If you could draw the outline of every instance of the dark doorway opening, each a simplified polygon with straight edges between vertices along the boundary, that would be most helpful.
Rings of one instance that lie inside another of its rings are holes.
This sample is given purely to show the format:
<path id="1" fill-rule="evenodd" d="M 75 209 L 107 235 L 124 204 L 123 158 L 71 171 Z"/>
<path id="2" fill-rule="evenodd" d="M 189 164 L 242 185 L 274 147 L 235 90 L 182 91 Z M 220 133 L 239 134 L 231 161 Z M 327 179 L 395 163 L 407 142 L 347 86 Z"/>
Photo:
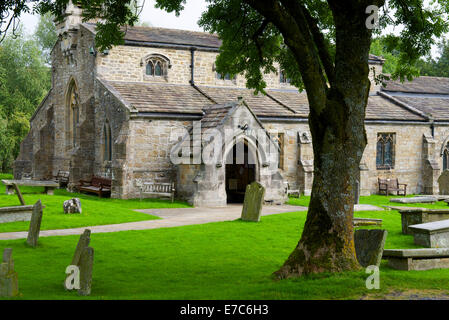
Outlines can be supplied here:
<path id="1" fill-rule="evenodd" d="M 237 142 L 244 145 L 237 146 L 235 144 L 233 148 L 228 154 L 226 164 L 226 183 L 227 203 L 243 203 L 246 189 L 246 186 L 256 180 L 256 161 L 253 154 L 249 152 L 248 145 L 242 142 Z M 238 158 L 236 155 L 238 149 L 240 153 L 243 148 L 244 156 L 242 160 L 241 154 Z M 232 156 L 232 162 L 231 159 L 231 154 Z"/>

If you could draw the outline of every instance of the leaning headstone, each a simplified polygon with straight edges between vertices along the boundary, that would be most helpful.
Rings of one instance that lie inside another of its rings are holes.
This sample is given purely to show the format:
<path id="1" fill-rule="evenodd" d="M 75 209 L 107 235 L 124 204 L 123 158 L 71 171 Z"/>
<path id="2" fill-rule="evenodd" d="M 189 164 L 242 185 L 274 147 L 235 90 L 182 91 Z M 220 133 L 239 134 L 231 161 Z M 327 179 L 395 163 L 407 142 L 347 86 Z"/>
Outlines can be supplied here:
<path id="1" fill-rule="evenodd" d="M 22 206 L 26 205 L 26 204 L 23 197 L 21 192 L 19 188 L 16 183 L 13 183 L 13 186 L 15 190 L 19 200 Z"/>
<path id="2" fill-rule="evenodd" d="M 89 246 L 90 240 L 91 231 L 89 229 L 85 229 L 83 233 L 80 237 L 76 247 L 75 252 L 70 265 L 78 266 L 79 268 L 79 264 L 82 252 Z M 67 287 L 67 278 L 71 275 L 67 275 L 63 285 L 66 290 L 70 290 Z"/>
<path id="3" fill-rule="evenodd" d="M 379 266 L 381 261 L 387 234 L 387 230 L 375 229 L 370 230 L 366 229 L 362 229 L 360 230 L 356 230 L 354 234 L 354 239 L 357 259 L 359 263 L 362 267 L 367 267 L 371 265 Z"/>
<path id="4" fill-rule="evenodd" d="M 63 209 L 65 214 L 72 213 L 82 213 L 81 203 L 79 198 L 75 198 L 68 200 L 64 201 L 63 205 Z"/>
<path id="5" fill-rule="evenodd" d="M 442 195 L 449 195 L 449 170 L 444 170 L 443 172 L 438 179 L 439 189 L 439 194 Z"/>
<path id="6" fill-rule="evenodd" d="M 41 201 L 39 200 L 38 200 L 33 207 L 33 210 L 30 223 L 27 240 L 27 244 L 33 247 L 36 247 L 38 242 L 39 235 L 42 217 L 43 212 L 42 207 Z"/>
<path id="7" fill-rule="evenodd" d="M 244 221 L 251 221 L 256 222 L 260 221 L 260 217 L 262 209 L 265 193 L 265 189 L 259 182 L 254 182 L 249 185 L 246 188 L 245 196 L 244 201 L 241 218 Z"/>
<path id="8" fill-rule="evenodd" d="M 90 247 L 87 247 L 82 251 L 79 262 L 80 278 L 80 288 L 77 294 L 85 296 L 90 295 L 91 291 L 92 279 L 93 266 L 94 256 L 94 249 Z"/>
<path id="9" fill-rule="evenodd" d="M 89 246 L 90 240 L 91 230 L 89 229 L 85 229 L 78 242 L 74 255 L 72 259 L 71 265 L 79 265 L 81 254 L 84 250 L 86 248 Z"/>
<path id="10" fill-rule="evenodd" d="M 3 261 L 0 265 L 0 297 L 13 297 L 18 295 L 18 278 L 17 274 L 14 270 L 14 262 L 12 256 L 12 248 L 6 248 L 3 253 Z"/>

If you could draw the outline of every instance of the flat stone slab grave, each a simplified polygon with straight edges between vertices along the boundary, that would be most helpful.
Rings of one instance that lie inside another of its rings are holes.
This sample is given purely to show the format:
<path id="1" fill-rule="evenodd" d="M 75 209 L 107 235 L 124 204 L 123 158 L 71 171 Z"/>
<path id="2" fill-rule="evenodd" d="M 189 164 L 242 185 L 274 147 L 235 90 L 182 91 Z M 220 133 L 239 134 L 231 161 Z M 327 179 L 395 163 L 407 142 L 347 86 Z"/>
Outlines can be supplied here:
<path id="1" fill-rule="evenodd" d="M 441 220 L 443 221 L 438 221 L 420 224 L 412 225 L 407 228 L 412 230 L 414 236 L 414 240 L 415 244 L 423 246 L 429 248 L 449 248 L 449 220 Z"/>
<path id="2" fill-rule="evenodd" d="M 426 248 L 422 249 L 388 249 L 384 250 L 382 258 L 388 260 L 388 266 L 395 269 L 408 271 L 413 270 L 419 270 L 417 271 L 434 269 L 449 268 L 449 248 Z"/>
<path id="3" fill-rule="evenodd" d="M 402 233 L 405 234 L 412 235 L 413 231 L 409 229 L 409 226 L 413 225 L 426 223 L 445 220 L 449 219 L 449 209 L 430 209 L 424 208 L 404 207 L 400 208 L 394 207 L 394 209 L 398 210 L 401 215 Z"/>
<path id="4" fill-rule="evenodd" d="M 44 187 L 44 193 L 46 193 L 49 195 L 53 195 L 54 193 L 54 189 L 58 188 L 59 187 L 59 183 L 54 181 L 47 181 L 27 180 L 1 180 L 1 181 L 6 187 L 6 194 L 10 195 L 14 193 L 14 189 L 13 185 L 15 184 L 18 186 Z"/>
<path id="5" fill-rule="evenodd" d="M 368 204 L 355 204 L 354 207 L 354 211 L 384 211 L 384 209 L 380 207 Z"/>
<path id="6" fill-rule="evenodd" d="M 408 204 L 411 203 L 434 203 L 438 201 L 438 198 L 434 196 L 419 196 L 415 197 L 411 197 L 397 198 L 392 198 L 391 197 L 390 202 L 399 203 L 404 203 Z"/>
<path id="7" fill-rule="evenodd" d="M 354 227 L 367 226 L 381 226 L 383 220 L 381 219 L 363 218 L 353 218 L 353 223 Z"/>

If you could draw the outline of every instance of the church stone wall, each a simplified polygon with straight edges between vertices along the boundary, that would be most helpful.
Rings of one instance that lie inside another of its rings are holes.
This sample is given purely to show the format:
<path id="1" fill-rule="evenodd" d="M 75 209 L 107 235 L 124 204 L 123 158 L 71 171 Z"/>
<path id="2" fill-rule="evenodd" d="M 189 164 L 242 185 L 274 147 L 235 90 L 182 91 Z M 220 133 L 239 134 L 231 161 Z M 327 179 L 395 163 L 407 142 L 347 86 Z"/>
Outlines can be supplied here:
<path id="1" fill-rule="evenodd" d="M 361 163 L 362 167 L 366 170 L 361 172 L 361 195 L 377 194 L 378 190 L 378 178 L 398 178 L 400 183 L 407 183 L 407 193 L 412 194 L 418 194 L 424 192 L 423 175 L 423 135 L 430 133 L 429 125 L 421 124 L 368 124 L 366 127 L 368 143 L 365 149 Z M 378 170 L 376 167 L 376 155 L 377 137 L 378 133 L 395 133 L 395 161 L 394 168 L 390 170 Z"/>
<path id="2" fill-rule="evenodd" d="M 191 50 L 183 49 L 155 48 L 147 47 L 139 47 L 120 45 L 109 50 L 108 54 L 98 53 L 97 58 L 97 69 L 98 75 L 107 80 L 112 81 L 140 82 L 181 84 L 188 85 L 191 78 Z M 196 85 L 205 85 L 239 87 L 244 88 L 246 85 L 246 81 L 243 75 L 237 75 L 235 80 L 225 80 L 217 79 L 214 65 L 218 53 L 205 51 L 195 50 L 195 58 L 194 79 Z M 142 62 L 144 58 L 151 54 L 159 54 L 169 58 L 172 67 L 168 69 L 166 77 L 145 77 L 145 66 Z M 289 84 L 280 83 L 279 78 L 279 74 L 273 73 L 263 75 L 268 87 L 275 89 L 296 89 Z"/>
<path id="3" fill-rule="evenodd" d="M 139 187 L 143 180 L 150 180 L 162 182 L 176 181 L 176 168 L 170 159 L 170 151 L 172 146 L 179 141 L 170 142 L 170 135 L 176 135 L 183 129 L 189 129 L 192 125 L 191 121 L 155 119 L 132 119 L 129 123 L 129 147 L 127 148 L 126 163 L 124 163 L 127 173 L 127 180 L 124 182 L 122 198 L 135 198 L 139 197 Z"/>

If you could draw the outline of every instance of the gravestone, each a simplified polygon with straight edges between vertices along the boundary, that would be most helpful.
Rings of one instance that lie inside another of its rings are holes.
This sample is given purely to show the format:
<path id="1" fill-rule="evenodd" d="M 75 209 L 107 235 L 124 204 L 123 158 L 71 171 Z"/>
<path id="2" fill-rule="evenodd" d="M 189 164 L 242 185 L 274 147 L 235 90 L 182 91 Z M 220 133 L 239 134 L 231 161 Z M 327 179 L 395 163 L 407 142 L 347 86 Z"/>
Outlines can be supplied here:
<path id="1" fill-rule="evenodd" d="M 414 203 L 434 203 L 438 201 L 438 198 L 434 196 L 414 196 L 416 197 L 402 198 L 392 198 L 389 200 L 390 202 L 401 203 L 407 203 L 405 204 Z"/>
<path id="2" fill-rule="evenodd" d="M 388 260 L 388 266 L 395 269 L 402 270 L 425 270 L 449 268 L 449 248 L 426 248 L 424 249 L 390 249 L 384 250 L 383 259 Z"/>
<path id="3" fill-rule="evenodd" d="M 76 213 L 82 213 L 81 203 L 79 198 L 75 198 L 68 200 L 64 201 L 63 206 L 64 212 L 65 214 Z"/>
<path id="4" fill-rule="evenodd" d="M 443 220 L 413 225 L 408 226 L 408 229 L 412 231 L 414 238 L 415 244 L 430 248 L 449 248 L 449 220 Z"/>
<path id="5" fill-rule="evenodd" d="M 439 189 L 439 194 L 442 195 L 449 195 L 449 170 L 444 170 L 443 172 L 438 179 Z"/>
<path id="6" fill-rule="evenodd" d="M 91 230 L 89 229 L 85 229 L 78 242 L 74 255 L 72 259 L 71 265 L 79 265 L 80 257 L 83 250 L 89 246 L 90 240 Z"/>
<path id="7" fill-rule="evenodd" d="M 360 230 L 356 230 L 354 234 L 354 239 L 357 259 L 359 263 L 362 267 L 367 267 L 371 265 L 379 266 L 381 261 L 387 234 L 387 230 L 375 229 L 370 230 L 366 229 L 362 229 Z"/>
<path id="8" fill-rule="evenodd" d="M 251 221 L 256 222 L 260 221 L 260 217 L 262 209 L 265 193 L 265 189 L 259 182 L 254 182 L 249 185 L 246 188 L 241 218 L 244 221 Z"/>
<path id="9" fill-rule="evenodd" d="M 80 271 L 80 288 L 77 294 L 85 296 L 90 295 L 91 291 L 92 277 L 93 266 L 94 256 L 94 249 L 90 247 L 86 247 L 82 252 L 80 257 L 78 266 Z"/>
<path id="10" fill-rule="evenodd" d="M 33 207 L 33 210 L 30 223 L 27 240 L 27 244 L 33 247 L 36 247 L 38 242 L 39 235 L 42 217 L 43 212 L 42 208 L 42 204 L 40 200 L 38 200 Z"/>
<path id="11" fill-rule="evenodd" d="M 6 248 L 3 253 L 3 261 L 0 265 L 0 297 L 13 297 L 18 295 L 18 278 L 17 274 L 14 270 L 14 262 L 12 256 L 12 248 Z"/>
<path id="12" fill-rule="evenodd" d="M 82 252 L 89 246 L 90 240 L 91 230 L 87 229 L 85 229 L 83 233 L 80 237 L 76 247 L 74 255 L 72 259 L 71 264 L 79 267 L 79 264 Z M 63 285 L 65 289 L 68 290 L 66 286 L 66 282 L 65 280 Z M 67 281 L 67 277 L 69 277 L 69 275 L 67 275 L 66 279 Z"/>
<path id="13" fill-rule="evenodd" d="M 26 204 L 22 195 L 19 188 L 16 183 L 13 183 L 13 186 L 15 190 L 20 202 L 22 206 L 26 205 Z"/>

